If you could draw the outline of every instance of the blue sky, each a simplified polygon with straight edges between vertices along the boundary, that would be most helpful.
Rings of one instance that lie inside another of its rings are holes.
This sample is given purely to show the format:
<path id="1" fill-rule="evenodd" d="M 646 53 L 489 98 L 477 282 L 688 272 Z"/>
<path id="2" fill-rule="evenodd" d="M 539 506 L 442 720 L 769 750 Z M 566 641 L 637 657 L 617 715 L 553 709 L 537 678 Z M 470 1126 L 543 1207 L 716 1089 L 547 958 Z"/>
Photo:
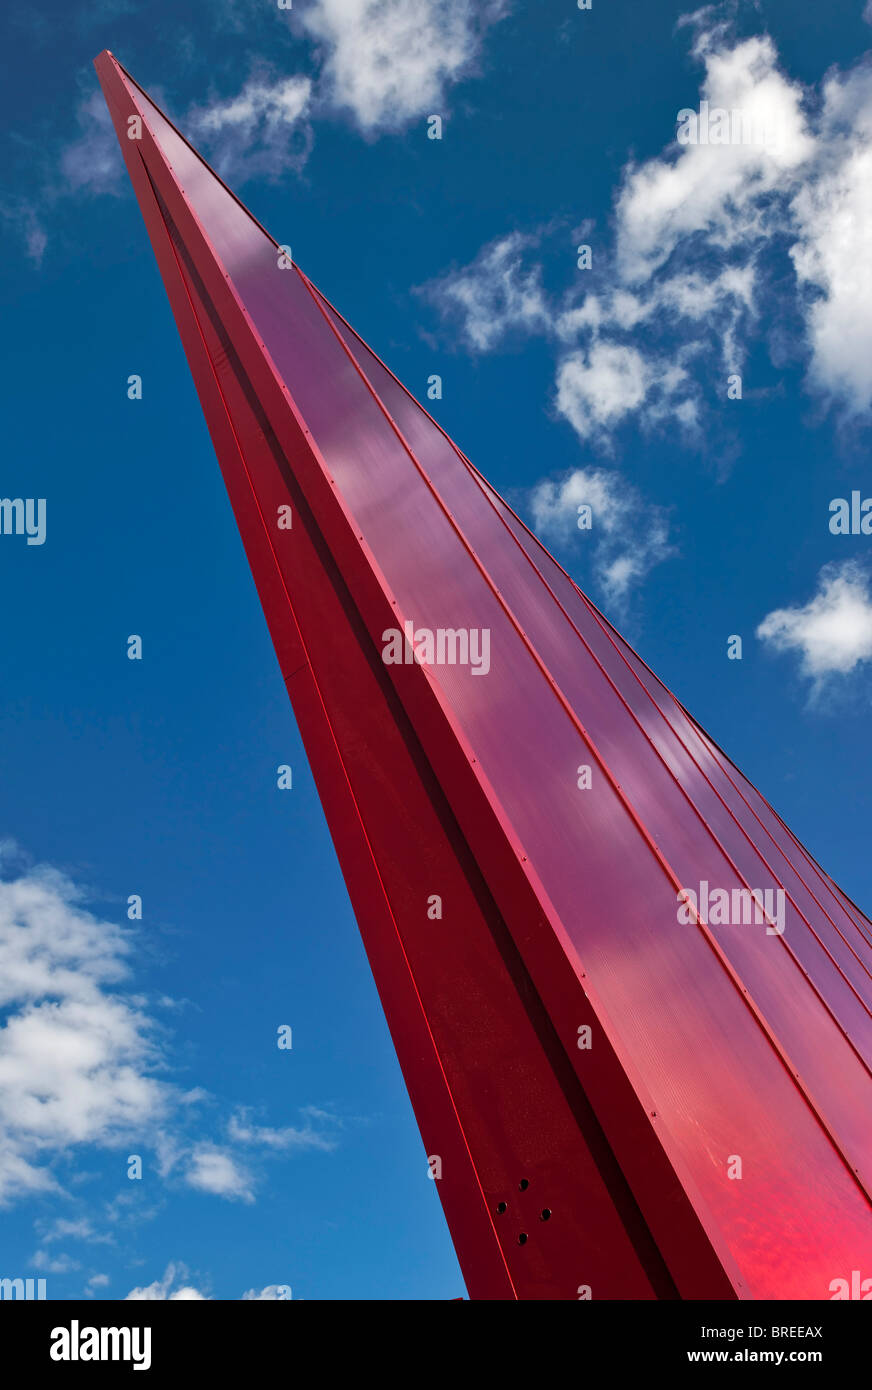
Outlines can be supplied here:
<path id="1" fill-rule="evenodd" d="M 428 405 L 860 906 L 872 905 L 868 728 L 872 650 L 869 537 L 830 531 L 833 499 L 872 496 L 868 457 L 872 400 L 872 29 L 859 0 L 801 10 L 786 2 L 705 8 L 566 0 L 297 0 L 288 12 L 265 0 L 28 6 L 4 10 L 6 139 L 0 222 L 5 335 L 3 496 L 47 499 L 44 544 L 0 534 L 4 611 L 0 762 L 0 1203 L 0 1276 L 45 1276 L 50 1297 L 271 1297 L 288 1285 L 296 1298 L 458 1297 L 464 1287 L 176 330 L 90 65 L 109 46 L 417 396 L 438 373 L 444 395 Z M 678 113 L 702 103 L 749 117 L 754 137 L 728 145 L 676 143 Z M 293 791 L 275 786 L 280 763 L 294 767 Z M 132 633 L 143 637 L 143 661 L 126 659 Z M 142 921 L 127 920 L 129 895 L 142 895 Z M 142 401 L 126 398 L 132 373 L 143 377 Z M 142 1155 L 142 1180 L 128 1179 L 128 1155 Z M 592 529 L 576 526 L 581 503 L 593 506 Z M 275 1045 L 282 1024 L 294 1030 L 290 1052 Z M 426 138 L 432 114 L 443 118 L 442 140 Z M 743 659 L 728 660 L 728 638 L 738 635 Z"/>

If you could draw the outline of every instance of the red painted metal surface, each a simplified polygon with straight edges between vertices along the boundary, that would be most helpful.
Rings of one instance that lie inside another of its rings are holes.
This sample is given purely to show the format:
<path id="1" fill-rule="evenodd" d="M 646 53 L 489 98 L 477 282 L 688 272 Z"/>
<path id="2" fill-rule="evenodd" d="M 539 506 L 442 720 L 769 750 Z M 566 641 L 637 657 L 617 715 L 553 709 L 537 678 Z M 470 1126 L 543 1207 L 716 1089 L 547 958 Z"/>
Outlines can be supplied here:
<path id="1" fill-rule="evenodd" d="M 296 266 L 281 269 L 279 248 L 108 52 L 95 63 L 185 347 L 408 1087 L 471 1296 L 489 1298 L 788 1298 L 829 1299 L 831 1281 L 872 1269 L 872 925 L 817 866 L 774 813 L 440 429 Z M 489 635 L 489 661 L 384 663 L 387 632 L 412 628 Z M 769 916 L 755 924 L 679 912 L 679 890 L 768 893 Z"/>

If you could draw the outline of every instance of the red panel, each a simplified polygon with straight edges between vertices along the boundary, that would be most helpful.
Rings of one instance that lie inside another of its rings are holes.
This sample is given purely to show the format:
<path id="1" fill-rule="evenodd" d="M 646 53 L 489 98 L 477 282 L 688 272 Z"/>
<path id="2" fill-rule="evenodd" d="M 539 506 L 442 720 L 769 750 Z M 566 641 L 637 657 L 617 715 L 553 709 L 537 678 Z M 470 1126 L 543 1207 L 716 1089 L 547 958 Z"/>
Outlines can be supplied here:
<path id="1" fill-rule="evenodd" d="M 830 1280 L 871 1261 L 870 948 L 866 922 L 822 874 L 771 811 L 428 416 L 297 269 L 281 269 L 276 245 L 108 53 L 96 63 L 203 404 L 428 1153 L 443 1159 L 439 1192 L 473 1297 L 574 1297 L 583 1283 L 599 1298 L 704 1297 L 827 1298 Z M 386 665 L 381 658 L 386 631 L 413 627 L 489 634 L 488 662 Z M 706 882 L 727 892 L 771 891 L 771 926 L 679 919 L 677 892 Z M 143 115 L 142 139 L 127 139 L 129 114 Z M 294 508 L 292 530 L 276 525 L 282 504 Z M 580 766 L 592 768 L 592 788 L 578 789 Z M 431 894 L 442 899 L 442 918 L 427 916 Z M 590 1050 L 576 1045 L 584 1025 L 593 1033 Z"/>

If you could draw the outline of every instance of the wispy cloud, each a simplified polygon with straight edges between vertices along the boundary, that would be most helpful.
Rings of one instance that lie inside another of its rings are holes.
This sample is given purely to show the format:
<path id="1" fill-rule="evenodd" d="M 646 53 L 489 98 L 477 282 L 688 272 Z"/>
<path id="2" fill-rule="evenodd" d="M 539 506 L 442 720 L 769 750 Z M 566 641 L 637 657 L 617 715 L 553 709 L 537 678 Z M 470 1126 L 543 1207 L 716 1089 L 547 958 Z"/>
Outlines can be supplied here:
<path id="1" fill-rule="evenodd" d="M 276 181 L 288 171 L 302 169 L 310 153 L 313 139 L 309 117 L 313 82 L 302 76 L 280 77 L 261 67 L 236 94 L 208 105 L 190 108 L 181 126 L 195 143 L 199 142 L 221 176 L 238 184 L 254 178 Z"/>
<path id="2" fill-rule="evenodd" d="M 251 1123 L 250 1110 L 243 1108 L 231 1116 L 228 1128 L 229 1139 L 238 1144 L 261 1147 L 281 1151 L 296 1151 L 313 1150 L 330 1151 L 336 1147 L 337 1140 L 332 1130 L 318 1129 L 310 1122 L 301 1127 L 272 1128 Z M 335 1127 L 336 1118 L 323 1111 L 315 1111 L 322 1124 L 331 1122 Z"/>
<path id="3" fill-rule="evenodd" d="M 540 265 L 524 266 L 524 254 L 539 245 L 538 235 L 513 232 L 484 246 L 474 261 L 465 267 L 449 272 L 419 289 L 418 294 L 436 305 L 440 313 L 457 326 L 461 340 L 472 352 L 486 352 L 504 343 L 507 337 L 547 332 L 553 312 L 542 286 Z"/>
<path id="4" fill-rule="evenodd" d="M 30 1257 L 30 1264 L 35 1268 L 46 1273 L 60 1275 L 74 1272 L 80 1268 L 80 1263 L 67 1254 L 54 1255 L 43 1250 L 38 1250 Z"/>
<path id="5" fill-rule="evenodd" d="M 313 0 L 302 10 L 279 11 L 247 0 L 235 0 L 221 7 L 216 23 L 269 46 L 268 55 L 251 49 L 240 65 L 249 72 L 241 86 L 187 106 L 168 103 L 178 127 L 201 148 L 223 177 L 238 187 L 256 178 L 271 182 L 304 168 L 313 149 L 315 117 L 333 120 L 343 113 L 366 138 L 403 129 L 412 119 L 435 112 L 444 115 L 448 88 L 475 70 L 486 30 L 509 11 L 511 0 Z M 123 164 L 106 104 L 90 70 L 79 78 L 86 91 L 74 110 L 75 135 L 52 145 L 51 165 L 35 183 L 33 197 L 0 205 L 0 218 L 14 230 L 34 265 L 42 263 L 52 216 L 60 200 L 73 196 L 116 196 L 124 191 Z M 134 13 L 133 0 L 102 0 L 106 14 Z"/>
<path id="6" fill-rule="evenodd" d="M 589 546 L 591 569 L 595 582 L 612 606 L 623 609 L 631 589 L 645 578 L 652 568 L 676 552 L 670 541 L 668 519 L 664 510 L 645 503 L 636 489 L 614 471 L 589 468 L 574 470 L 560 479 L 543 479 L 530 490 L 528 502 L 535 530 L 546 540 L 560 548 L 571 548 L 576 555 Z M 590 509 L 583 514 L 584 527 L 579 526 L 581 508 Z"/>
<path id="7" fill-rule="evenodd" d="M 76 113 L 76 120 L 80 133 L 61 150 L 59 162 L 63 191 L 73 194 L 84 192 L 96 195 L 118 195 L 122 190 L 123 162 L 109 111 L 100 91 L 94 91 L 79 104 Z"/>
<path id="8" fill-rule="evenodd" d="M 10 227 L 23 246 L 27 257 L 38 269 L 41 265 L 48 242 L 48 234 L 43 218 L 34 203 L 26 199 L 16 198 L 7 198 L 0 205 L 0 219 Z"/>
<path id="9" fill-rule="evenodd" d="M 48 1223 L 44 1222 L 39 1223 L 38 1228 L 42 1231 L 41 1242 L 44 1246 L 63 1240 L 102 1243 L 112 1243 L 114 1238 L 108 1234 L 97 1231 L 89 1218 L 83 1217 L 75 1219 L 58 1218 Z"/>
<path id="10" fill-rule="evenodd" d="M 6 197 L 0 204 L 0 220 L 10 228 L 28 258 L 37 269 L 42 266 L 50 238 L 49 233 L 54 221 L 61 216 L 64 200 L 86 196 L 118 196 L 123 190 L 123 163 L 109 113 L 100 93 L 92 90 L 78 101 L 73 118 L 76 134 L 70 139 L 53 143 L 42 140 L 33 145 L 29 181 L 32 192 L 26 197 Z"/>

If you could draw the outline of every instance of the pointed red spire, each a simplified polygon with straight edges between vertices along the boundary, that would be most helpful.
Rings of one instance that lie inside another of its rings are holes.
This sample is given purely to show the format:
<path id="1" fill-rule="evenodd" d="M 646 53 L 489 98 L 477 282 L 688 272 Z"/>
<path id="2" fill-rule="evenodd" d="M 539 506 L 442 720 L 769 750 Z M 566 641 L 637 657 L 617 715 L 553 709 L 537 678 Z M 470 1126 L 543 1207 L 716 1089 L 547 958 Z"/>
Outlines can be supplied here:
<path id="1" fill-rule="evenodd" d="M 465 458 L 107 52 L 95 64 L 178 324 L 471 1296 L 502 1298 L 830 1298 L 832 1281 L 872 1267 L 871 928 L 765 803 Z"/>

